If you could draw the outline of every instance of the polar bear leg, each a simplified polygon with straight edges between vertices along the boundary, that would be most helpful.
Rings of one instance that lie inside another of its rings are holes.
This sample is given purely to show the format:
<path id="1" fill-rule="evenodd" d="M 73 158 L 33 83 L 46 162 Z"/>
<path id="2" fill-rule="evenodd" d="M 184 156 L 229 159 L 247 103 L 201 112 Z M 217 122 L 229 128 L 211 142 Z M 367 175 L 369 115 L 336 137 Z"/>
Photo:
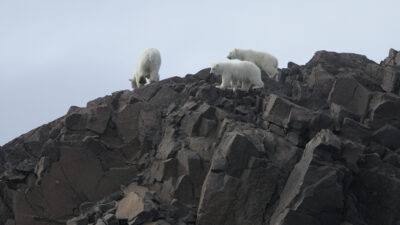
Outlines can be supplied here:
<path id="1" fill-rule="evenodd" d="M 249 81 L 243 81 L 242 84 L 242 88 L 241 86 L 240 90 L 248 92 L 250 88 L 251 84 Z"/>
<path id="2" fill-rule="evenodd" d="M 231 79 L 231 86 L 233 91 L 236 91 L 239 86 L 241 85 L 239 80 L 235 79 Z"/>
<path id="3" fill-rule="evenodd" d="M 232 76 L 233 75 L 229 74 L 224 73 L 220 76 L 222 76 L 222 81 L 221 85 L 217 86 L 216 87 L 220 89 L 226 89 L 231 84 Z"/>
<path id="4" fill-rule="evenodd" d="M 159 81 L 159 75 L 157 71 L 152 71 L 150 74 L 149 78 L 150 82 L 151 83 Z"/>

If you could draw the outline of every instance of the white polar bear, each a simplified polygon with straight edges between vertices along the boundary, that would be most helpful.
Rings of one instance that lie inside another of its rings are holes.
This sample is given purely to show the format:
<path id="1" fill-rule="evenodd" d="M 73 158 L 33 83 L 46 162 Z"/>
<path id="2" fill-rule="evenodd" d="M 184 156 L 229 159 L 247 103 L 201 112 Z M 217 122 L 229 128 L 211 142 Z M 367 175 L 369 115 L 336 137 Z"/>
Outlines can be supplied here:
<path id="1" fill-rule="evenodd" d="M 254 63 L 246 61 L 234 63 L 227 62 L 223 62 L 215 63 L 212 65 L 210 73 L 213 74 L 222 76 L 222 81 L 221 85 L 215 87 L 222 89 L 227 89 L 230 85 L 235 91 L 238 86 L 241 82 L 241 86 L 240 90 L 248 91 L 251 85 L 254 85 L 254 88 L 261 88 L 265 86 L 261 78 L 261 71 Z"/>
<path id="2" fill-rule="evenodd" d="M 129 79 L 133 88 L 137 88 L 142 86 L 146 84 L 146 78 L 150 80 L 150 82 L 160 81 L 159 80 L 159 71 L 161 64 L 161 58 L 160 53 L 157 49 L 153 48 L 150 48 L 145 50 L 139 58 L 136 65 L 135 72 L 132 79 Z"/>
<path id="3" fill-rule="evenodd" d="M 232 77 L 231 84 L 232 89 L 235 91 L 238 89 L 240 89 L 242 85 L 242 82 L 241 81 L 236 79 Z"/>
<path id="4" fill-rule="evenodd" d="M 235 49 L 231 51 L 227 57 L 229 59 L 238 59 L 242 61 L 249 61 L 254 63 L 261 69 L 267 73 L 267 74 L 270 78 L 274 78 L 275 76 L 278 72 L 277 68 L 278 66 L 278 62 L 277 58 L 265 52 L 261 52 L 248 49 L 241 49 L 235 48 Z"/>

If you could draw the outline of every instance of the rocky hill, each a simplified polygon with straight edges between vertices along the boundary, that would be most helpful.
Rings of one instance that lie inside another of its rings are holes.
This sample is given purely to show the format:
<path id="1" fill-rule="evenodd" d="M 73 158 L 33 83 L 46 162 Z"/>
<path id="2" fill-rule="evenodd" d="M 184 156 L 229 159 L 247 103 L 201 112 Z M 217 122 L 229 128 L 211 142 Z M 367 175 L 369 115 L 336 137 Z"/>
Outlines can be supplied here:
<path id="1" fill-rule="evenodd" d="M 209 74 L 209 68 L 183 78 L 175 77 L 151 84 L 133 91 L 120 91 L 88 103 L 85 108 L 71 107 L 65 116 L 19 137 L 0 148 L 0 224 L 14 225 L 87 224 L 106 225 L 138 224 L 153 225 L 382 225 L 400 225 L 400 53 L 392 49 L 386 59 L 378 64 L 361 55 L 320 51 L 303 67 L 290 62 L 287 69 L 282 69 L 277 81 L 270 80 L 263 74 L 265 86 L 264 90 L 252 90 L 248 93 L 215 89 L 219 79 Z"/>

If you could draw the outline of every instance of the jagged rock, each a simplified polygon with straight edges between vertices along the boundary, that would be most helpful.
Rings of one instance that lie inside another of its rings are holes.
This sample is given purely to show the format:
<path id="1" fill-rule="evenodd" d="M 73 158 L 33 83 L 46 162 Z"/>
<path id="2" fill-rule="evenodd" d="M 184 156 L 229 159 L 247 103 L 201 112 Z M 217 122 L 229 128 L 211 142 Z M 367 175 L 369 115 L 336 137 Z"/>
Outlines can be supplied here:
<path id="1" fill-rule="evenodd" d="M 111 108 L 106 105 L 98 105 L 93 108 L 80 108 L 75 106 L 71 107 L 65 119 L 65 125 L 67 129 L 74 130 L 84 130 L 88 129 L 100 134 L 104 133 L 111 115 Z M 88 104 L 91 105 L 93 104 Z"/>
<path id="2" fill-rule="evenodd" d="M 356 143 L 348 140 L 346 140 L 343 144 L 343 157 L 346 161 L 347 167 L 355 173 L 359 173 L 360 171 L 359 166 L 358 168 L 358 163 L 362 157 L 362 156 L 365 151 L 365 146 Z"/>
<path id="3" fill-rule="evenodd" d="M 364 87 L 356 80 L 352 78 L 340 78 L 335 81 L 333 86 L 329 95 L 328 102 L 330 104 L 335 103 L 338 105 L 342 106 L 347 110 L 357 115 L 362 118 L 365 116 L 368 106 L 370 98 L 370 91 Z"/>
<path id="4" fill-rule="evenodd" d="M 159 220 L 154 222 L 145 223 L 142 225 L 171 225 L 169 223 L 163 220 Z"/>
<path id="5" fill-rule="evenodd" d="M 400 130 L 395 127 L 392 126 L 388 124 L 378 130 L 374 133 L 372 138 L 377 142 L 394 150 L 400 148 Z"/>
<path id="6" fill-rule="evenodd" d="M 263 117 L 270 122 L 278 125 L 282 127 L 284 126 L 284 123 L 287 119 L 290 113 L 291 107 L 292 109 L 292 104 L 286 100 L 283 99 L 276 95 L 271 95 L 265 110 L 264 115 Z"/>
<path id="7" fill-rule="evenodd" d="M 337 103 L 331 103 L 330 106 L 330 113 L 331 115 L 334 119 L 336 123 L 336 126 L 341 127 L 344 119 L 351 119 L 355 121 L 360 121 L 360 116 L 346 109 L 344 106 L 336 104 Z"/>
<path id="8" fill-rule="evenodd" d="M 340 166 L 333 166 L 328 163 L 323 163 L 320 161 L 326 161 L 330 162 L 338 157 L 341 147 L 341 143 L 340 139 L 328 130 L 321 130 L 307 145 L 301 160 L 296 165 L 291 173 L 283 190 L 277 207 L 271 218 L 271 224 L 338 224 L 342 221 L 343 201 L 344 196 L 343 189 L 343 179 L 345 172 Z"/>
<path id="9" fill-rule="evenodd" d="M 6 225 L 16 225 L 15 220 L 11 219 L 10 219 L 6 221 L 5 224 Z"/>
<path id="10" fill-rule="evenodd" d="M 389 164 L 382 163 L 381 159 L 376 159 L 374 163 L 373 169 L 365 170 L 360 173 L 360 175 L 355 178 L 353 191 L 357 198 L 360 206 L 359 207 L 362 216 L 368 224 L 380 224 L 384 225 L 395 224 L 400 220 L 400 215 L 397 210 L 399 206 L 400 198 L 399 192 L 397 191 L 400 187 L 400 182 L 395 177 L 399 176 L 399 170 Z M 367 164 L 372 162 L 369 162 L 367 157 Z"/>
<path id="11" fill-rule="evenodd" d="M 341 134 L 346 137 L 351 139 L 356 140 L 361 142 L 366 140 L 371 137 L 372 133 L 369 127 L 366 126 L 350 118 L 345 117 L 347 118 L 344 118 L 343 123 L 341 129 Z"/>
<path id="12" fill-rule="evenodd" d="M 149 102 L 153 105 L 157 107 L 164 108 L 168 107 L 168 105 L 176 99 L 177 93 L 172 89 L 166 86 L 164 86 L 155 94 L 154 98 L 153 96 Z"/>
<path id="13" fill-rule="evenodd" d="M 88 225 L 88 218 L 84 216 L 78 216 L 80 217 L 75 217 L 69 220 L 68 220 L 66 224 L 69 225 Z"/>
<path id="14" fill-rule="evenodd" d="M 305 65 L 288 64 L 288 68 L 281 68 L 276 80 L 271 80 L 263 73 L 264 88 L 243 92 L 215 88 L 221 81 L 220 76 L 212 76 L 208 68 L 182 78 L 174 77 L 146 85 L 133 91 L 125 90 L 88 102 L 86 107 L 71 107 L 67 115 L 31 131 L 0 147 L 0 224 L 33 225 L 65 224 L 67 220 L 89 224 L 205 225 L 274 225 L 281 224 L 334 225 L 345 224 L 364 225 L 368 224 L 391 225 L 400 222 L 399 204 L 400 150 L 400 102 L 398 82 L 399 66 L 399 53 L 392 49 L 388 58 L 379 65 L 361 55 L 320 51 Z"/>
<path id="15" fill-rule="evenodd" d="M 277 166 L 267 160 L 255 158 L 259 155 L 257 148 L 243 134 L 237 133 L 229 133 L 223 140 L 221 146 L 214 155 L 211 167 L 204 182 L 201 195 L 198 212 L 197 224 L 262 224 L 264 208 L 269 202 L 274 192 L 277 179 L 279 175 L 279 170 Z"/>
<path id="16" fill-rule="evenodd" d="M 108 225 L 118 225 L 120 224 L 115 215 L 111 214 L 108 214 L 103 217 L 104 222 Z"/>
<path id="17" fill-rule="evenodd" d="M 111 111 L 110 107 L 106 106 L 100 106 L 96 108 L 95 108 L 93 113 L 88 117 L 88 123 L 87 128 L 94 131 L 95 132 L 100 134 L 104 133 L 107 127 L 108 122 L 110 118 L 111 112 Z"/>
<path id="18" fill-rule="evenodd" d="M 385 69 L 381 86 L 383 90 L 384 89 L 387 92 L 399 93 L 400 83 L 400 70 L 396 70 L 392 68 L 385 68 Z M 400 60 L 398 64 L 399 66 L 400 64 Z"/>
<path id="19" fill-rule="evenodd" d="M 51 162 L 50 158 L 45 156 L 46 157 L 41 157 L 38 163 L 36 164 L 35 169 L 35 173 L 38 178 L 37 184 L 39 184 L 40 181 L 42 177 L 42 173 L 51 166 Z"/>
<path id="20" fill-rule="evenodd" d="M 117 219 L 127 219 L 130 224 L 140 224 L 144 222 L 152 221 L 156 218 L 157 214 L 157 205 L 153 202 L 152 197 L 148 192 L 143 195 L 135 192 L 131 192 L 118 203 L 117 211 L 116 211 L 115 215 Z"/>
<path id="21" fill-rule="evenodd" d="M 312 91 L 308 93 L 309 92 L 305 92 L 310 96 L 302 96 L 302 99 L 305 104 L 313 108 L 319 108 L 325 105 L 331 89 L 333 84 L 334 84 L 335 78 L 332 74 L 328 73 L 319 63 L 317 66 L 313 68 L 310 74 L 306 79 L 308 86 Z"/>
<path id="22" fill-rule="evenodd" d="M 138 103 L 127 105 L 120 110 L 117 117 L 115 122 L 117 127 L 117 129 L 122 138 L 126 143 L 131 141 L 132 139 L 137 138 L 143 139 L 151 136 L 155 137 L 158 135 L 154 135 L 160 130 L 160 115 L 158 110 L 153 106 L 147 103 L 142 102 L 138 102 Z"/>
<path id="23" fill-rule="evenodd" d="M 400 65 L 400 56 L 399 52 L 393 49 L 390 49 L 389 54 L 389 56 L 383 61 L 383 65 L 384 64 L 392 66 Z"/>
<path id="24" fill-rule="evenodd" d="M 10 210 L 6 204 L 3 200 L 4 199 L 0 198 L 0 222 L 2 223 L 6 223 L 7 219 L 11 217 L 11 215 L 12 215 Z M 15 225 L 15 220 L 14 223 Z M 11 224 L 11 221 L 10 222 Z"/>
<path id="25" fill-rule="evenodd" d="M 266 120 L 280 127 L 287 129 L 294 129 L 300 131 L 304 131 L 305 127 L 312 121 L 314 115 L 311 111 L 304 108 L 279 97 L 279 96 L 272 94 L 270 97 L 263 116 L 265 120 Z"/>
<path id="26" fill-rule="evenodd" d="M 371 113 L 370 120 L 371 118 L 371 126 L 378 128 L 388 123 L 395 126 L 400 128 L 400 98 L 398 101 L 384 100 L 383 100 L 374 107 Z"/>

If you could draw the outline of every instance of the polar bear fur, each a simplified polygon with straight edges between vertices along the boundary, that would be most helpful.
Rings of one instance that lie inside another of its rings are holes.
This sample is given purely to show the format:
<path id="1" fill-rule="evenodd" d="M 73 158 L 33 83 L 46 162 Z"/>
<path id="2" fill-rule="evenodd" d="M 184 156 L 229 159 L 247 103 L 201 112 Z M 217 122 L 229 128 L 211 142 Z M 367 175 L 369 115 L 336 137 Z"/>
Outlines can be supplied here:
<path id="1" fill-rule="evenodd" d="M 131 83 L 132 87 L 134 89 L 145 85 L 147 81 L 146 82 L 146 77 L 152 84 L 152 82 L 159 81 L 159 71 L 161 64 L 161 58 L 160 53 L 157 49 L 153 48 L 149 48 L 144 51 L 139 58 L 136 65 L 135 72 L 132 79 L 129 79 Z"/>
<path id="2" fill-rule="evenodd" d="M 210 73 L 217 75 L 222 75 L 222 81 L 221 85 L 215 87 L 222 89 L 226 89 L 230 86 L 235 90 L 241 84 L 240 90 L 244 91 L 248 91 L 252 84 L 256 88 L 261 88 L 265 86 L 261 78 L 261 71 L 254 63 L 246 61 L 234 63 L 226 62 L 219 62 L 212 65 Z"/>
<path id="3" fill-rule="evenodd" d="M 235 49 L 231 51 L 227 57 L 229 59 L 238 59 L 242 61 L 249 61 L 254 63 L 262 70 L 267 73 L 267 74 L 270 78 L 274 78 L 275 76 L 278 72 L 277 68 L 278 66 L 278 62 L 277 58 L 265 52 L 256 51 L 248 49 L 243 49 L 235 48 Z"/>

